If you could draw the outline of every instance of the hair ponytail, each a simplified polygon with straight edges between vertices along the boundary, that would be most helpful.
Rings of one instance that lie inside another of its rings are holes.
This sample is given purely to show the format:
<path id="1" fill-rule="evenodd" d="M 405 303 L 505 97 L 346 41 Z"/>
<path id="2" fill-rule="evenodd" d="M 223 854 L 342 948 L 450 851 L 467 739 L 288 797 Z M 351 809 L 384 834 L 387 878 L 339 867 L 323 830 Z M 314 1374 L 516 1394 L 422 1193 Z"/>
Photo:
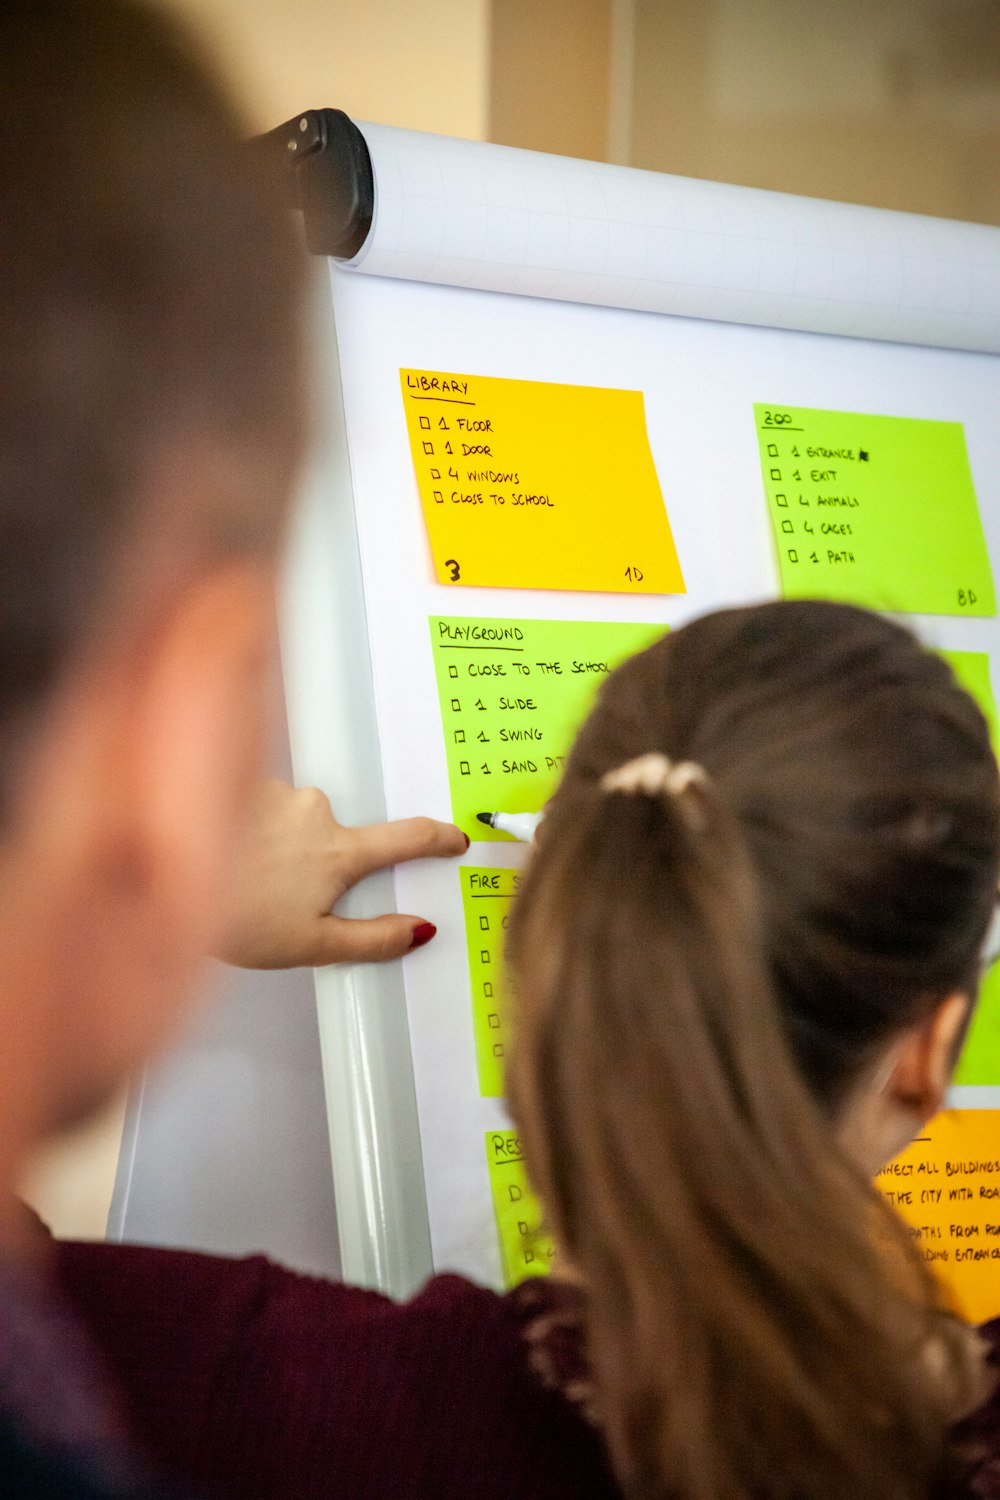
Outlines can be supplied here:
<path id="1" fill-rule="evenodd" d="M 741 824 L 710 777 L 659 795 L 602 789 L 594 768 L 609 765 L 608 744 L 595 759 L 595 730 L 586 735 L 553 806 L 512 920 L 509 955 L 517 1000 L 517 1043 L 508 1086 L 530 1167 L 558 1240 L 588 1289 L 588 1333 L 600 1418 L 628 1495 L 686 1500 L 900 1500 L 934 1493 L 945 1469 L 948 1424 L 977 1400 L 976 1376 L 964 1333 L 941 1314 L 933 1282 L 899 1222 L 837 1144 L 828 1114 L 803 1077 L 775 985 L 770 915 Z M 616 714 L 610 739 L 619 752 L 643 747 L 633 727 Z M 640 718 L 656 707 L 647 695 Z"/>

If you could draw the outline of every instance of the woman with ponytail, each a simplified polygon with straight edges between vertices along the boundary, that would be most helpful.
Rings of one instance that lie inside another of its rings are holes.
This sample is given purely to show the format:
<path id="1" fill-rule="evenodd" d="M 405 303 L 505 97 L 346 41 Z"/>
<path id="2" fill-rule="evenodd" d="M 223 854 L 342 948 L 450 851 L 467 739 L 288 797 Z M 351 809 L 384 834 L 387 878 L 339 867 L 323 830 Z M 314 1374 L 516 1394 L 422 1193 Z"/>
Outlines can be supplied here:
<path id="1" fill-rule="evenodd" d="M 563 1274 L 531 1280 L 505 1297 L 441 1275 L 407 1305 L 267 1264 L 119 1245 L 66 1245 L 52 1248 L 62 1294 L 116 1376 L 128 1424 L 146 1452 L 188 1484 L 220 1500 L 641 1500 L 1000 1500 L 1000 1408 L 989 1367 L 1000 1360 L 1000 1322 L 975 1333 L 950 1314 L 908 1234 L 872 1187 L 872 1178 L 940 1106 L 976 995 L 1000 865 L 1000 792 L 985 720 L 942 660 L 886 619 L 830 603 L 790 602 L 713 614 L 679 629 L 612 674 L 575 744 L 514 912 L 510 950 L 518 1038 L 508 1087 L 531 1173 L 559 1246 Z"/>
<path id="2" fill-rule="evenodd" d="M 981 1346 L 947 1310 L 907 1232 L 871 1186 L 873 1175 L 940 1106 L 977 988 L 999 878 L 998 779 L 984 718 L 943 661 L 890 621 L 846 606 L 802 601 L 721 612 L 676 631 L 613 673 L 575 744 L 512 920 L 510 959 L 517 1000 L 517 1049 L 508 1084 L 529 1167 L 559 1246 L 583 1291 L 593 1407 L 626 1495 L 641 1500 L 917 1500 L 962 1490 L 963 1447 L 954 1429 L 989 1390 Z"/>

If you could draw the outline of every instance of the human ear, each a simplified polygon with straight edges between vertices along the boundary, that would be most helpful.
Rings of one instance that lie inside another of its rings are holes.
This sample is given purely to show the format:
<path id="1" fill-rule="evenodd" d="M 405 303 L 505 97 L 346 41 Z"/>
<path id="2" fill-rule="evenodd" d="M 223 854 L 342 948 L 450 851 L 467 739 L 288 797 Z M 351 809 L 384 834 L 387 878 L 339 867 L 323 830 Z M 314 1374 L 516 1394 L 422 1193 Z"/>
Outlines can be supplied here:
<path id="1" fill-rule="evenodd" d="M 893 1061 L 884 1085 L 884 1091 L 900 1110 L 906 1111 L 916 1120 L 918 1128 L 941 1109 L 954 1068 L 971 1004 L 968 994 L 954 992 L 941 1001 L 927 1018 L 909 1031 L 893 1050 Z"/>
<path id="2" fill-rule="evenodd" d="M 865 1172 L 873 1175 L 909 1145 L 926 1123 L 943 1105 L 969 1013 L 970 997 L 957 991 L 940 1002 L 929 1015 L 896 1037 L 844 1106 L 840 1119 L 838 1135 L 851 1156 Z"/>

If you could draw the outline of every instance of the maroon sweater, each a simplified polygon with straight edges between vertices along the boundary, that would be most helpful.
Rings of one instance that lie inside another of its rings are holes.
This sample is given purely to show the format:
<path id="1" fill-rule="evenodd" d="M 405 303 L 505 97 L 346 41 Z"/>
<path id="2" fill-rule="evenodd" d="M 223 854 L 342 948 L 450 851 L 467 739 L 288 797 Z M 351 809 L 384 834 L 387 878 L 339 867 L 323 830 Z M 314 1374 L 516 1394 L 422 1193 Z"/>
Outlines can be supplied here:
<path id="1" fill-rule="evenodd" d="M 134 1433 L 156 1465 L 216 1500 L 566 1500 L 609 1500 L 618 1495 L 596 1434 L 561 1396 L 544 1390 L 528 1368 L 523 1326 L 533 1290 L 545 1304 L 545 1284 L 528 1283 L 528 1296 L 500 1297 L 453 1276 L 437 1277 L 412 1301 L 400 1306 L 379 1295 L 293 1274 L 259 1257 L 237 1261 L 196 1254 L 104 1244 L 59 1244 L 55 1251 L 60 1289 L 116 1377 Z M 980 1455 L 971 1476 L 952 1500 L 1000 1500 L 1000 1391 L 961 1428 L 961 1438 Z M 999 1319 L 982 1329 L 994 1368 L 1000 1370 Z M 562 1374 L 574 1372 L 573 1337 L 555 1357 Z"/>
<path id="2" fill-rule="evenodd" d="M 123 1397 L 132 1431 L 156 1466 L 216 1500 L 532 1500 L 608 1500 L 617 1494 L 595 1433 L 561 1396 L 544 1390 L 528 1368 L 517 1303 L 452 1276 L 437 1277 L 413 1300 L 401 1306 L 380 1295 L 290 1273 L 259 1257 L 242 1260 L 110 1244 L 59 1244 L 55 1263 L 62 1292 L 100 1350 Z"/>

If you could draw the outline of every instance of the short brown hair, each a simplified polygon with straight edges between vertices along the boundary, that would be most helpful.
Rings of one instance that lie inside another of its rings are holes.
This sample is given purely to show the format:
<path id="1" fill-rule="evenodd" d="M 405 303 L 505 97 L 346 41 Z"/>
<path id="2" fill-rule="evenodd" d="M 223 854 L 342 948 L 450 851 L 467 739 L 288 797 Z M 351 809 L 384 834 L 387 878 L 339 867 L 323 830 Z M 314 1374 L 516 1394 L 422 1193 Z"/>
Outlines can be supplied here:
<path id="1" fill-rule="evenodd" d="M 995 900 L 1000 849 L 997 769 L 983 715 L 944 662 L 892 622 L 849 607 L 807 600 L 718 612 L 678 630 L 614 672 L 575 744 L 512 918 L 510 954 L 517 1001 L 515 1054 L 509 1085 L 529 1164 L 557 1236 L 588 1286 L 591 1340 L 602 1414 L 629 1495 L 699 1500 L 760 1496 L 783 1500 L 927 1500 L 948 1462 L 947 1424 L 976 1391 L 968 1355 L 908 1234 L 837 1144 L 835 1124 L 842 1100 L 893 1037 L 955 990 L 976 993 L 982 944 Z M 679 795 L 634 795 L 601 789 L 605 773 L 649 751 L 697 764 L 708 774 Z"/>
<path id="2" fill-rule="evenodd" d="M 18 716 L 43 699 L 99 605 L 122 538 L 140 531 L 143 478 L 157 451 L 197 434 L 244 454 L 255 477 L 239 505 L 212 516 L 193 506 L 177 523 L 209 546 L 270 546 L 279 533 L 289 475 L 299 441 L 300 273 L 279 201 L 241 150 L 242 124 L 215 80 L 176 29 L 144 6 L 124 0 L 8 0 L 0 21 L 0 747 Z"/>

